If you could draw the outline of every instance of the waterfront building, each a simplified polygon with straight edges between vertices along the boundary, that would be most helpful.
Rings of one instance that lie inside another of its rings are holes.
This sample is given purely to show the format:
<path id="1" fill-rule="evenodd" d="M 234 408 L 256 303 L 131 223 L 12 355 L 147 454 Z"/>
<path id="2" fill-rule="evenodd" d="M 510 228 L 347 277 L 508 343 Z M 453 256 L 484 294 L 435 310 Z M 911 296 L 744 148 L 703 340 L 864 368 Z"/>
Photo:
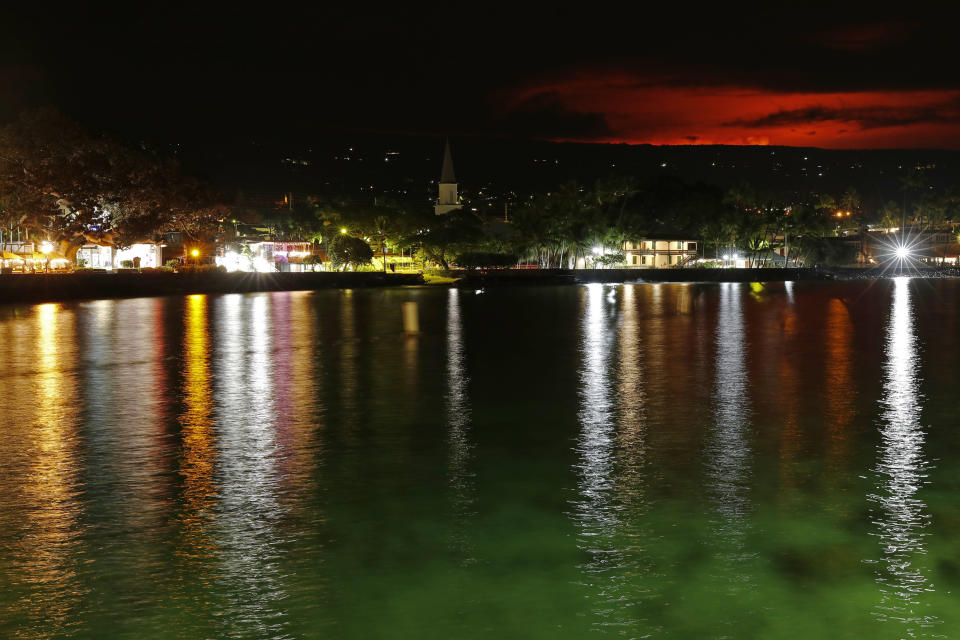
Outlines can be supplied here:
<path id="1" fill-rule="evenodd" d="M 650 237 L 624 242 L 624 252 L 626 267 L 631 268 L 660 268 L 682 266 L 696 259 L 697 255 L 697 241 L 668 236 L 661 237 Z"/>
<path id="2" fill-rule="evenodd" d="M 162 266 L 162 244 L 144 241 L 132 244 L 124 248 L 119 248 L 108 244 L 86 243 L 77 250 L 76 260 L 77 264 L 88 268 L 101 269 L 129 268 L 133 267 L 146 268 L 156 268 Z"/>
<path id="3" fill-rule="evenodd" d="M 327 257 L 318 244 L 308 241 L 259 241 L 255 242 L 243 243 L 239 252 L 227 246 L 220 246 L 215 261 L 218 266 L 222 266 L 229 271 L 264 272 L 307 272 L 320 270 L 322 263 L 327 262 Z"/>
<path id="4" fill-rule="evenodd" d="M 86 243 L 78 249 L 75 260 L 78 266 L 82 268 L 107 269 L 113 269 L 113 247 L 108 244 Z"/>
<path id="5" fill-rule="evenodd" d="M 265 241 L 249 245 L 250 249 L 254 256 L 260 256 L 268 263 L 272 264 L 274 271 L 287 272 L 315 271 L 315 260 L 325 261 L 325 257 L 320 250 L 318 245 L 308 241 Z"/>
<path id="6" fill-rule="evenodd" d="M 438 198 L 435 205 L 435 215 L 442 215 L 461 208 L 462 204 L 458 192 L 458 185 L 455 177 L 452 158 L 449 141 L 449 138 L 446 143 L 441 173 L 441 177 L 438 186 Z"/>
<path id="7" fill-rule="evenodd" d="M 55 251 L 53 243 L 47 242 L 36 243 L 32 241 L 11 241 L 0 244 L 0 269 L 7 273 L 19 272 L 24 273 L 31 273 L 69 270 L 70 262 L 65 256 Z"/>

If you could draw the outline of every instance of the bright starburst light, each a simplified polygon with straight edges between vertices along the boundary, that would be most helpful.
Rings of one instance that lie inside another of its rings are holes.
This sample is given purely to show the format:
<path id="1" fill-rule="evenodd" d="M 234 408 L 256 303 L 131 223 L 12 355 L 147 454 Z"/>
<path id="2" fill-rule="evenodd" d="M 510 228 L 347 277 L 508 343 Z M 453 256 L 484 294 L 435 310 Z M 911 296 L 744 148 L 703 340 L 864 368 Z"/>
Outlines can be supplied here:
<path id="1" fill-rule="evenodd" d="M 908 232 L 904 234 L 890 234 L 880 241 L 879 251 L 875 254 L 883 272 L 902 273 L 906 270 L 915 269 L 918 265 L 923 252 L 920 249 L 920 237 Z"/>

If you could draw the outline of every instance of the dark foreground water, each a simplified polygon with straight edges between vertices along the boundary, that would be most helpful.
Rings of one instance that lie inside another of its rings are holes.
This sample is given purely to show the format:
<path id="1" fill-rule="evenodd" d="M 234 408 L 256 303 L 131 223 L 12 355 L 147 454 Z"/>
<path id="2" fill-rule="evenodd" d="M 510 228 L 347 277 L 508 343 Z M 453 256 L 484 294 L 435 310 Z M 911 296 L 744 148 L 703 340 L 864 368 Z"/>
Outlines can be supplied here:
<path id="1" fill-rule="evenodd" d="M 960 636 L 960 375 L 960 281 L 890 280 L 839 284 L 611 285 L 471 291 L 428 289 L 194 296 L 0 308 L 0 638 L 580 638 L 598 636 L 688 638 L 895 638 Z M 406 337 L 400 332 L 400 303 L 419 301 L 422 336 Z"/>

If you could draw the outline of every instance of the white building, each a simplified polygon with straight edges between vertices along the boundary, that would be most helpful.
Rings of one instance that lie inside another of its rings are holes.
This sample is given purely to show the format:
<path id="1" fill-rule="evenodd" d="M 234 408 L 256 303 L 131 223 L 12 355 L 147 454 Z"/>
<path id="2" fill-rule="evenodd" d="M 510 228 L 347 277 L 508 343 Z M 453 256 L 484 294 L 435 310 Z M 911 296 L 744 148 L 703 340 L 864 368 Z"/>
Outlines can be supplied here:
<path id="1" fill-rule="evenodd" d="M 308 241 L 264 241 L 247 243 L 244 250 L 239 253 L 232 250 L 223 250 L 215 259 L 216 265 L 225 267 L 229 271 L 260 272 L 270 273 L 277 272 L 308 272 L 321 270 L 321 265 L 316 263 L 316 259 L 326 263 L 326 256 L 316 245 Z"/>
<path id="2" fill-rule="evenodd" d="M 76 264 L 91 268 L 104 269 L 123 268 L 126 261 L 136 266 L 139 257 L 139 268 L 156 268 L 162 266 L 162 245 L 150 242 L 143 243 L 136 243 L 122 249 L 118 249 L 111 245 L 102 245 L 90 243 L 83 245 L 78 251 L 76 257 Z"/>
<path id="3" fill-rule="evenodd" d="M 455 176 L 450 148 L 449 138 L 446 143 L 440 181 L 438 185 L 438 198 L 435 205 L 435 215 L 442 215 L 461 208 L 462 204 L 458 195 L 458 187 Z"/>
<path id="4" fill-rule="evenodd" d="M 634 241 L 625 241 L 624 246 L 625 264 L 630 268 L 666 268 L 688 263 L 697 257 L 697 241 L 687 239 L 651 238 L 645 238 Z"/>

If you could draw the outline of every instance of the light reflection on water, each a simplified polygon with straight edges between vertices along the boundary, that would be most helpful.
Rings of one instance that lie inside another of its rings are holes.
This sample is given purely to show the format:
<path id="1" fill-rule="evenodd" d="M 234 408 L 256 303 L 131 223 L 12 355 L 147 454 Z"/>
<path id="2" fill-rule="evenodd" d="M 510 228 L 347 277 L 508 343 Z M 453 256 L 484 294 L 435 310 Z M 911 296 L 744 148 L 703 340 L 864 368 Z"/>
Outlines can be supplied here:
<path id="1" fill-rule="evenodd" d="M 450 450 L 448 467 L 451 507 L 454 520 L 452 547 L 465 565 L 475 562 L 471 546 L 469 528 L 470 519 L 474 514 L 475 488 L 474 475 L 471 469 L 472 445 L 470 435 L 470 403 L 468 390 L 469 378 L 467 374 L 459 289 L 451 288 L 448 292 L 446 333 L 447 351 L 446 376 L 447 380 L 446 401 L 449 446 Z"/>
<path id="2" fill-rule="evenodd" d="M 716 578 L 722 595 L 734 598 L 751 588 L 753 580 L 746 563 L 756 555 L 746 542 L 752 507 L 750 498 L 752 453 L 750 441 L 750 417 L 749 380 L 746 363 L 747 355 L 746 324 L 744 320 L 742 284 L 724 282 L 720 287 L 716 334 L 714 405 L 715 423 L 706 443 L 706 492 L 715 515 L 711 520 L 711 541 L 718 567 Z"/>
<path id="3" fill-rule="evenodd" d="M 581 429 L 576 446 L 579 495 L 574 503 L 574 517 L 579 526 L 578 545 L 587 553 L 587 560 L 582 568 L 586 585 L 590 587 L 592 606 L 598 627 L 628 627 L 635 623 L 632 604 L 624 598 L 618 587 L 622 581 L 622 550 L 617 539 L 617 531 L 621 523 L 619 506 L 615 493 L 614 456 L 616 441 L 611 365 L 612 350 L 617 336 L 616 288 L 594 283 L 585 287 L 581 342 L 582 364 L 580 370 L 581 384 L 579 418 Z"/>
<path id="4" fill-rule="evenodd" d="M 0 310 L 0 381 L 5 394 L 0 423 L 0 637 L 468 637 L 582 637 L 584 628 L 621 637 L 894 637 L 951 632 L 950 579 L 949 537 L 933 525 L 957 517 L 947 474 L 926 462 L 925 449 L 951 440 L 950 429 L 921 426 L 932 398 L 951 403 L 920 369 L 929 362 L 950 371 L 951 343 L 918 352 L 939 333 L 923 332 L 922 293 L 899 280 L 890 289 L 840 285 L 766 287 L 755 293 L 743 285 L 607 285 L 486 292 L 481 298 L 454 289 L 255 294 L 105 301 Z M 421 335 L 407 338 L 400 330 L 399 302 L 412 296 L 421 304 Z M 524 315 L 537 311 L 557 325 L 532 327 Z M 923 487 L 935 471 L 940 496 Z"/>
<path id="5" fill-rule="evenodd" d="M 274 349 L 269 306 L 284 308 L 285 298 L 271 299 L 270 293 L 240 298 L 240 308 L 223 313 L 217 330 L 216 361 L 224 366 L 217 372 L 215 393 L 218 431 L 218 493 L 217 516 L 212 524 L 211 533 L 218 552 L 213 568 L 218 592 L 232 594 L 218 613 L 225 622 L 224 635 L 241 632 L 248 637 L 283 637 L 283 613 L 279 609 L 284 594 L 279 571 L 277 544 L 282 540 L 275 524 L 282 514 L 277 495 L 279 478 L 275 467 L 277 456 L 277 416 L 279 412 L 274 403 L 286 399 L 283 393 L 276 394 L 273 382 L 275 368 L 286 368 L 288 362 L 277 359 Z"/>
<path id="6" fill-rule="evenodd" d="M 853 327 L 848 309 L 842 300 L 832 298 L 827 309 L 826 352 L 824 372 L 824 384 L 826 399 L 826 415 L 828 443 L 826 449 L 827 462 L 834 468 L 841 466 L 851 453 L 849 446 L 855 410 L 856 389 L 853 380 Z"/>
<path id="7" fill-rule="evenodd" d="M 189 628 L 199 625 L 210 613 L 206 587 L 215 579 L 214 564 L 218 549 L 211 529 L 219 490 L 214 473 L 218 455 L 212 421 L 212 380 L 210 366 L 211 350 L 208 326 L 207 295 L 187 296 L 184 312 L 183 360 L 182 381 L 183 409 L 179 416 L 181 431 L 181 447 L 179 455 L 179 471 L 182 483 L 179 508 L 176 518 L 178 537 L 174 553 L 176 572 L 175 584 L 170 585 L 171 595 L 178 609 L 179 624 Z"/>
<path id="8" fill-rule="evenodd" d="M 893 300 L 886 332 L 885 363 L 883 369 L 883 391 L 879 458 L 875 470 L 878 482 L 877 493 L 871 496 L 878 508 L 876 527 L 882 547 L 882 559 L 877 567 L 877 579 L 882 595 L 875 611 L 878 619 L 902 625 L 908 637 L 928 637 L 930 628 L 937 625 L 937 617 L 931 614 L 925 596 L 935 590 L 919 564 L 925 551 L 924 541 L 930 521 L 925 502 L 916 494 L 926 482 L 928 465 L 923 452 L 925 436 L 921 421 L 920 366 L 919 347 L 915 331 L 909 278 L 894 278 Z"/>
<path id="9" fill-rule="evenodd" d="M 76 399 L 76 380 L 72 366 L 75 353 L 75 315 L 55 303 L 36 306 L 34 315 L 22 327 L 26 331 L 3 335 L 6 340 L 13 340 L 29 361 L 34 363 L 32 375 L 14 377 L 4 394 L 18 403 L 17 432 L 4 436 L 4 440 L 23 438 L 19 443 L 21 451 L 2 449 L 4 465 L 24 480 L 16 486 L 5 486 L 0 498 L 5 524 L 17 528 L 10 557 L 1 558 L 20 597 L 15 603 L 16 613 L 26 618 L 13 637 L 34 638 L 51 638 L 69 635 L 78 627 L 87 590 L 79 575 L 82 564 L 79 524 L 83 516 L 82 497 L 83 488 L 77 415 L 72 406 Z"/>

